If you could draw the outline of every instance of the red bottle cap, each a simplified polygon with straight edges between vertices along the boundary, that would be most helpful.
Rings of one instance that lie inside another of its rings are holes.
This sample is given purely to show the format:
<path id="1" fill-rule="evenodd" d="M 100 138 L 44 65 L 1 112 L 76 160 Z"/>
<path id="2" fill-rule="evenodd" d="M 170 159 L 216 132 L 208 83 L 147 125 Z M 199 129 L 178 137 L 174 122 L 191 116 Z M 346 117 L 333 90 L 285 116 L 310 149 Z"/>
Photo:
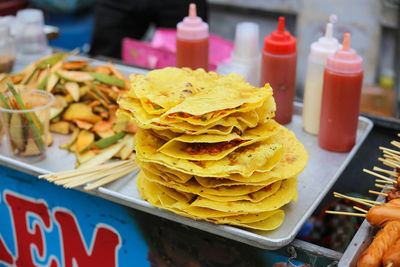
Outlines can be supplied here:
<path id="1" fill-rule="evenodd" d="M 264 51 L 273 54 L 277 54 L 282 55 L 296 53 L 296 38 L 292 36 L 289 32 L 285 30 L 285 21 L 284 17 L 279 17 L 278 28 L 269 35 L 265 37 L 264 42 Z"/>

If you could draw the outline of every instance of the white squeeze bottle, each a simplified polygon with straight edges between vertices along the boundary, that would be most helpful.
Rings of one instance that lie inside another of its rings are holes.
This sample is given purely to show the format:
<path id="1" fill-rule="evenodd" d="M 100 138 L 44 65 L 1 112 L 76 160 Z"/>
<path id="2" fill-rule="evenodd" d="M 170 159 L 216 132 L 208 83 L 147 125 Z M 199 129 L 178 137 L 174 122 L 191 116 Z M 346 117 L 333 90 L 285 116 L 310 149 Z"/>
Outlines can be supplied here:
<path id="1" fill-rule="evenodd" d="M 303 120 L 303 128 L 306 132 L 317 135 L 319 131 L 319 127 L 321 106 L 324 71 L 327 61 L 328 55 L 333 54 L 340 46 L 338 40 L 332 36 L 333 32 L 333 23 L 335 23 L 337 19 L 335 15 L 330 16 L 330 23 L 327 24 L 326 29 L 325 36 L 321 37 L 318 41 L 311 44 L 310 53 L 308 57 L 304 95 Z"/>

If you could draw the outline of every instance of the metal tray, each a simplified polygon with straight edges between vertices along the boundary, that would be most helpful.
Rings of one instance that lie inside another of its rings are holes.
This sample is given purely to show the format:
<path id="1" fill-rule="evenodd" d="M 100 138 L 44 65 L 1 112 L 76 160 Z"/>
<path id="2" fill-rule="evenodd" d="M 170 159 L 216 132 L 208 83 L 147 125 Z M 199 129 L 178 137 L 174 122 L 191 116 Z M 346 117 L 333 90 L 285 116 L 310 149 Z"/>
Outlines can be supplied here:
<path id="1" fill-rule="evenodd" d="M 369 221 L 364 220 L 360 227 L 351 241 L 343 255 L 338 264 L 339 267 L 356 267 L 358 259 L 360 258 L 362 254 L 369 246 L 373 240 L 373 236 L 380 230 L 376 227 L 372 227 L 368 222 Z M 387 201 L 383 196 L 379 196 L 375 201 L 383 202 Z"/>
<path id="2" fill-rule="evenodd" d="M 359 258 L 360 258 L 363 252 L 368 248 L 371 243 L 373 239 L 374 234 L 376 233 L 378 229 L 373 227 L 365 220 L 364 221 L 348 246 L 345 252 L 340 260 L 338 264 L 339 267 L 355 267 Z"/>
<path id="3" fill-rule="evenodd" d="M 309 161 L 305 169 L 298 177 L 298 189 L 299 193 L 297 202 L 288 204 L 284 207 L 285 219 L 282 225 L 276 230 L 267 232 L 246 230 L 230 226 L 216 225 L 201 221 L 197 221 L 177 215 L 173 213 L 153 207 L 147 202 L 142 199 L 136 185 L 135 172 L 109 185 L 87 192 L 112 201 L 146 212 L 209 232 L 218 235 L 261 248 L 271 250 L 280 248 L 290 243 L 295 237 L 304 223 L 309 217 L 346 167 L 369 133 L 373 126 L 371 120 L 359 116 L 356 144 L 349 153 L 336 153 L 325 151 L 318 146 L 318 138 L 303 131 L 302 126 L 302 103 L 295 103 L 295 110 L 292 122 L 287 127 L 293 131 L 306 148 L 309 154 Z M 73 169 L 75 161 L 75 156 L 67 151 L 58 149 L 58 145 L 67 142 L 68 136 L 54 135 L 54 143 L 47 153 L 47 158 L 37 163 L 22 162 L 14 159 L 7 155 L 7 147 L 4 145 L 0 147 L 0 163 L 18 170 L 35 175 Z M 131 73 L 145 73 L 145 70 L 120 65 L 116 66 L 127 75 Z M 102 62 L 94 61 L 94 65 Z"/>

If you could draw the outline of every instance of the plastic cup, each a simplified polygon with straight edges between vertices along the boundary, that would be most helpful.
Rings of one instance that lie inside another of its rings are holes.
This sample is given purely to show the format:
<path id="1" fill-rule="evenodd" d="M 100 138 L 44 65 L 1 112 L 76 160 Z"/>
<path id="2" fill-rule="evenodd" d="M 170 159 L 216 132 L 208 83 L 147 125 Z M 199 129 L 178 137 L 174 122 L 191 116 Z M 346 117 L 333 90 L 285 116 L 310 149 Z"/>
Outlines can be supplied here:
<path id="1" fill-rule="evenodd" d="M 43 29 L 44 27 L 44 18 L 43 11 L 36 9 L 24 9 L 17 12 L 16 19 L 16 37 L 18 53 L 25 54 L 36 54 L 45 52 L 47 48 L 47 40 Z"/>
<path id="2" fill-rule="evenodd" d="M 4 95 L 9 105 L 14 106 L 7 109 L 1 101 L 0 110 L 0 116 L 5 133 L 10 153 L 14 157 L 20 158 L 24 161 L 33 162 L 44 158 L 46 152 L 49 129 L 50 107 L 54 101 L 54 97 L 52 94 L 42 90 L 23 90 L 19 92 L 20 98 L 24 104 L 25 110 L 21 109 L 16 98 L 10 92 Z"/>

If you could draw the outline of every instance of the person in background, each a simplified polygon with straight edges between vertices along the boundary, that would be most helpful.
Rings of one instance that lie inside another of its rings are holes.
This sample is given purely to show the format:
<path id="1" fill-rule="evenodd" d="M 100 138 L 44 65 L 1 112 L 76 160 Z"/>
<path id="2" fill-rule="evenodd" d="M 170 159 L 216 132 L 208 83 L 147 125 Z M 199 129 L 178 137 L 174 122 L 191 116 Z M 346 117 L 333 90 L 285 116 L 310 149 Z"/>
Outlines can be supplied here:
<path id="1" fill-rule="evenodd" d="M 207 5 L 206 0 L 112 0 L 97 0 L 95 8 L 95 19 L 93 32 L 91 42 L 91 48 L 89 53 L 93 56 L 101 55 L 116 58 L 121 58 L 121 42 L 124 37 L 128 37 L 140 40 L 145 34 L 152 23 L 157 27 L 176 28 L 177 23 L 183 19 L 188 13 L 189 4 L 194 2 L 197 6 L 197 14 L 207 22 Z"/>

